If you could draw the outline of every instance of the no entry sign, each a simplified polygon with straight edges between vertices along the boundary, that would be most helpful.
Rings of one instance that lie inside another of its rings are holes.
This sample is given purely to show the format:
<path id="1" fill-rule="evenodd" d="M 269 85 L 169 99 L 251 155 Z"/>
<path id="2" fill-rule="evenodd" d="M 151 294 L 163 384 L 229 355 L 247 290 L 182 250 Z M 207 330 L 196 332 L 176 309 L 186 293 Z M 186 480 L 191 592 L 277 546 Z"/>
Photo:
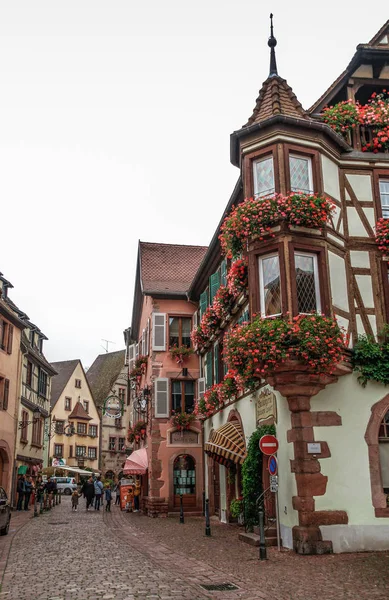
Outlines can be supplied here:
<path id="1" fill-rule="evenodd" d="M 276 437 L 272 435 L 263 435 L 259 442 L 259 447 L 263 454 L 268 455 L 272 455 L 276 453 L 278 449 L 278 441 Z"/>

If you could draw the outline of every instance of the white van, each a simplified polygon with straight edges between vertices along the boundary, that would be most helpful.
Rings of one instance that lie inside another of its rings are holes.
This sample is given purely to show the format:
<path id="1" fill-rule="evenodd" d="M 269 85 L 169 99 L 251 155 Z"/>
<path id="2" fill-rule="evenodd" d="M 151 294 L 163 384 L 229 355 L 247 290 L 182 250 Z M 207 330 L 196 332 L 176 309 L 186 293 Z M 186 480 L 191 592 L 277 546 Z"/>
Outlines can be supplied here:
<path id="1" fill-rule="evenodd" d="M 52 475 L 51 480 L 56 481 L 57 485 L 57 491 L 61 490 L 62 493 L 66 495 L 71 495 L 73 491 L 77 490 L 77 484 L 75 478 L 71 477 L 59 477 L 53 476 Z"/>

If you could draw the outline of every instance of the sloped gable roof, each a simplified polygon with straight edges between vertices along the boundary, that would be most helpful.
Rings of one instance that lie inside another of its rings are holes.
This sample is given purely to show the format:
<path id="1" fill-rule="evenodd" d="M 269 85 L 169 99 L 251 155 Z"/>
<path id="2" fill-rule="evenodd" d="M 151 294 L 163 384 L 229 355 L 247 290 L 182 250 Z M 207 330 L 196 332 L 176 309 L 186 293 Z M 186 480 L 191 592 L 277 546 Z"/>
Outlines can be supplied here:
<path id="1" fill-rule="evenodd" d="M 68 419 L 77 419 L 92 420 L 92 417 L 88 415 L 88 414 L 79 400 L 77 402 L 73 410 L 69 416 Z"/>
<path id="2" fill-rule="evenodd" d="M 345 84 L 345 80 L 353 73 L 358 64 L 359 57 L 362 57 L 365 51 L 373 50 L 383 55 L 389 50 L 389 19 L 379 30 L 367 44 L 359 44 L 356 51 L 347 67 L 308 110 L 311 114 L 321 109 L 324 104 L 331 101 L 338 91 Z"/>
<path id="3" fill-rule="evenodd" d="M 57 373 L 57 375 L 53 376 L 51 382 L 51 408 L 53 408 L 56 403 L 61 395 L 66 385 L 74 371 L 80 361 L 78 358 L 74 360 L 62 361 L 51 363 L 51 365 Z"/>
<path id="4" fill-rule="evenodd" d="M 277 75 L 272 75 L 263 84 L 258 96 L 255 107 L 251 116 L 245 126 L 249 126 L 255 123 L 259 123 L 278 115 L 282 115 L 302 119 L 308 119 L 310 118 L 304 109 L 291 88 L 286 81 Z"/>
<path id="5" fill-rule="evenodd" d="M 141 284 L 143 293 L 148 294 L 156 293 L 168 295 L 170 293 L 176 294 L 180 293 L 185 294 L 188 290 L 208 247 L 183 245 L 139 242 L 139 250 L 140 272 Z"/>
<path id="6" fill-rule="evenodd" d="M 86 374 L 96 405 L 101 407 L 108 396 L 120 373 L 124 366 L 125 356 L 125 350 L 121 350 L 119 351 L 102 354 L 97 357 L 89 369 Z"/>

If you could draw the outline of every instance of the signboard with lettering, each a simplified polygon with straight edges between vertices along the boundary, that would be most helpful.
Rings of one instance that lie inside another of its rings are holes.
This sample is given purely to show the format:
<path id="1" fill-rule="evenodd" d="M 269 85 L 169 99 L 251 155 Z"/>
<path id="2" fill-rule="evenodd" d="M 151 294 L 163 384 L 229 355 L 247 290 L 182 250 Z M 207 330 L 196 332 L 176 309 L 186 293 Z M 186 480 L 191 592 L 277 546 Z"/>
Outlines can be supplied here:
<path id="1" fill-rule="evenodd" d="M 197 432 L 189 430 L 184 430 L 182 431 L 175 431 L 170 434 L 170 443 L 173 444 L 185 445 L 186 444 L 198 444 L 199 436 Z"/>
<path id="2" fill-rule="evenodd" d="M 277 422 L 277 416 L 276 397 L 269 387 L 264 387 L 266 388 L 261 389 L 257 398 L 256 403 L 256 419 L 257 425 L 262 421 L 268 419 L 269 417 L 273 417 L 275 422 Z"/>

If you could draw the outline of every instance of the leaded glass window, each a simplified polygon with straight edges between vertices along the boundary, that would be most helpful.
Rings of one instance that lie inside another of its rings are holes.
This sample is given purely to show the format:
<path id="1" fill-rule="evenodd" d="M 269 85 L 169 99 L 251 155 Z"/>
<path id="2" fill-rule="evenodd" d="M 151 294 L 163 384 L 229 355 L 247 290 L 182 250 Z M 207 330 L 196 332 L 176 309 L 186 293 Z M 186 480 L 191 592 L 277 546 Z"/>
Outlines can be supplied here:
<path id="1" fill-rule="evenodd" d="M 382 210 L 382 214 L 383 218 L 385 218 L 389 219 L 389 180 L 380 180 L 379 185 L 380 193 L 380 197 Z"/>
<path id="2" fill-rule="evenodd" d="M 311 313 L 321 312 L 320 297 L 317 261 L 317 257 L 315 254 L 295 253 L 295 271 L 297 295 L 297 302 L 298 312 L 306 314 Z"/>
<path id="3" fill-rule="evenodd" d="M 281 302 L 281 288 L 280 273 L 279 258 L 278 254 L 268 255 L 259 259 L 260 301 L 261 299 L 261 313 L 263 317 L 278 315 L 282 313 Z"/>
<path id="4" fill-rule="evenodd" d="M 257 197 L 264 197 L 275 193 L 274 164 L 272 155 L 257 161 L 253 163 L 254 175 L 254 195 Z"/>
<path id="5" fill-rule="evenodd" d="M 308 193 L 313 192 L 311 158 L 306 157 L 290 155 L 289 160 L 291 191 Z"/>

